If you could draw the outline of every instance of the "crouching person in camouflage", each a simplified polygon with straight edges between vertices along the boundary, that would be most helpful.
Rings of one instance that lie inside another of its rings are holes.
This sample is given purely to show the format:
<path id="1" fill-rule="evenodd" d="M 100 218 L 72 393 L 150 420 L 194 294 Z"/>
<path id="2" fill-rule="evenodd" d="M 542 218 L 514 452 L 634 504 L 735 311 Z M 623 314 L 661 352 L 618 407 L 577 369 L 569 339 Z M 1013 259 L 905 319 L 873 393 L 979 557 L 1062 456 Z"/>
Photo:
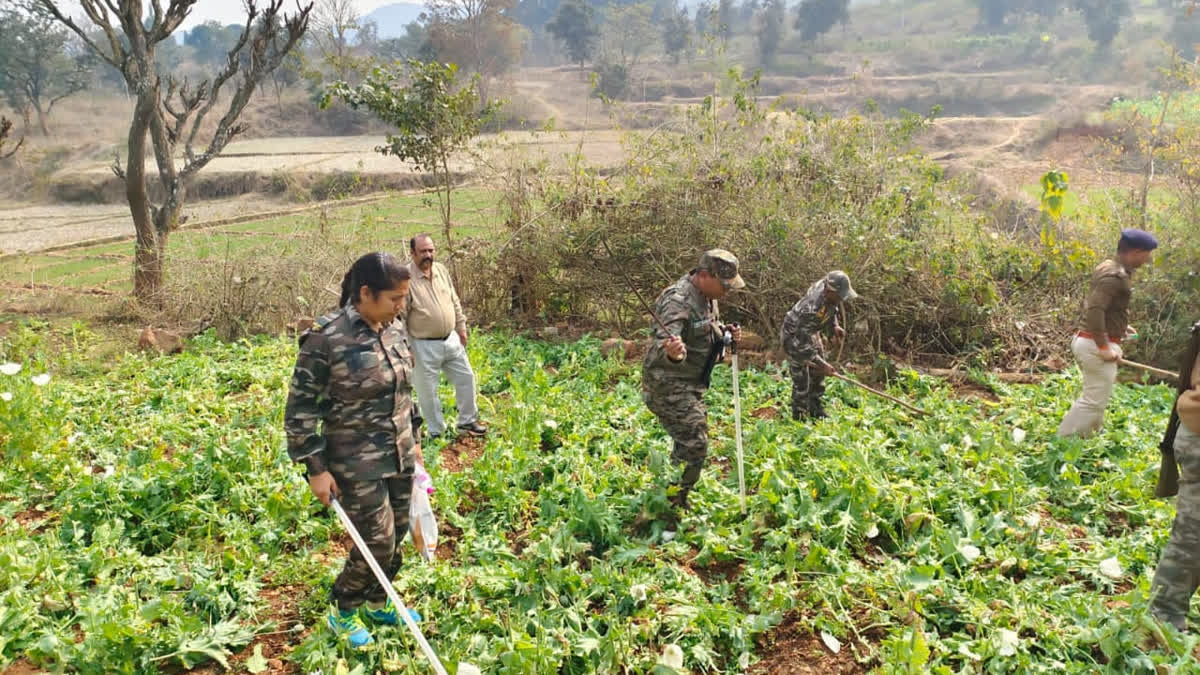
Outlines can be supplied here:
<path id="1" fill-rule="evenodd" d="M 781 341 L 788 358 L 792 383 L 791 410 L 793 419 L 798 420 L 803 417 L 818 419 L 826 416 L 822 401 L 825 389 L 824 378 L 838 372 L 836 367 L 824 360 L 823 333 L 839 340 L 844 339 L 845 331 L 837 319 L 841 303 L 858 297 L 852 288 L 848 277 L 843 271 L 832 271 L 809 287 L 805 295 L 786 314 L 781 331 Z"/>
<path id="2" fill-rule="evenodd" d="M 415 418 L 411 390 L 412 358 L 404 325 L 397 317 L 403 310 L 411 276 L 407 268 L 388 254 L 371 253 L 357 260 L 343 279 L 339 309 L 322 317 L 302 337 L 284 416 L 290 459 L 303 464 L 313 494 L 328 507 L 331 493 L 336 495 L 373 555 L 390 580 L 398 572 L 401 562 L 400 544 L 409 528 L 410 499 L 415 461 L 420 460 L 420 447 L 414 440 L 419 418 Z M 327 618 L 331 629 L 356 649 L 374 641 L 361 619 L 395 626 L 401 619 L 373 574 L 358 547 L 353 548 L 331 591 L 336 608 Z"/>
<path id="3" fill-rule="evenodd" d="M 746 285 L 738 273 L 738 259 L 728 251 L 716 249 L 703 253 L 698 266 L 659 295 L 654 310 L 661 325 L 655 324 L 654 337 L 643 360 L 642 379 L 642 395 L 644 401 L 673 439 L 672 461 L 683 466 L 678 492 L 670 498 L 678 511 L 686 511 L 688 496 L 698 480 L 708 452 L 706 407 L 702 397 L 709 384 L 712 368 L 723 353 L 723 327 L 716 322 L 714 302 L 725 296 L 730 289 L 741 289 Z M 668 539 L 674 536 L 676 512 L 663 535 Z M 730 331 L 734 340 L 740 339 L 740 329 L 731 325 Z"/>
<path id="4" fill-rule="evenodd" d="M 1186 629 L 1186 619 L 1192 597 L 1200 585 L 1200 323 L 1193 325 L 1190 345 L 1180 369 L 1179 391 L 1167 432 L 1160 447 L 1164 455 L 1156 494 L 1161 497 L 1178 494 L 1175 517 L 1169 539 L 1156 570 L 1151 589 L 1152 597 L 1151 612 L 1159 619 L 1172 624 L 1181 631 Z"/>

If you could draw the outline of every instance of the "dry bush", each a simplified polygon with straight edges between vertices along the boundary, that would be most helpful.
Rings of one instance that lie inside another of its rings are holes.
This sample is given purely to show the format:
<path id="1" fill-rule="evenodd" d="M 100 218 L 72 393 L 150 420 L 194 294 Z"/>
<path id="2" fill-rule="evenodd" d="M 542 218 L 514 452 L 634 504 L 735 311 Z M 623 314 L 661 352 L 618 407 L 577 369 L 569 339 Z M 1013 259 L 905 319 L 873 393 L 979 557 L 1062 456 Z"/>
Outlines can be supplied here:
<path id="1" fill-rule="evenodd" d="M 477 315 L 496 320 L 515 315 L 521 323 L 600 322 L 632 336 L 649 324 L 630 286 L 651 302 L 660 290 L 687 272 L 706 248 L 727 247 L 740 257 L 749 289 L 730 295 L 721 305 L 724 318 L 739 320 L 775 343 L 784 314 L 812 282 L 833 268 L 847 269 L 862 296 L 848 318 L 859 353 L 888 351 L 909 357 L 969 359 L 977 363 L 1023 364 L 1065 351 L 1065 336 L 1075 322 L 1086 276 L 1099 257 L 1094 246 L 1064 239 L 1044 239 L 1029 221 L 1001 232 L 985 214 L 971 209 L 974 198 L 958 181 L 945 181 L 939 168 L 914 150 L 911 138 L 927 121 L 913 116 L 898 120 L 771 115 L 754 103 L 753 87 L 745 83 L 716 111 L 699 107 L 655 134 L 630 135 L 628 162 L 613 175 L 579 165 L 567 174 L 549 174 L 536 165 L 516 165 L 504 174 L 502 206 L 507 214 L 505 235 L 471 248 L 460 268 L 459 282 Z"/>
<path id="2" fill-rule="evenodd" d="M 306 318 L 310 320 L 336 307 L 342 277 L 356 259 L 380 243 L 365 240 L 354 228 L 331 225 L 325 213 L 317 213 L 321 227 L 301 227 L 274 236 L 269 247 L 240 248 L 236 238 L 213 232 L 211 241 L 175 242 L 169 251 L 168 274 L 163 291 L 165 308 L 158 325 L 211 326 L 222 339 L 231 340 L 251 334 L 282 332 Z M 199 249 L 224 244 L 222 255 L 199 260 Z"/>

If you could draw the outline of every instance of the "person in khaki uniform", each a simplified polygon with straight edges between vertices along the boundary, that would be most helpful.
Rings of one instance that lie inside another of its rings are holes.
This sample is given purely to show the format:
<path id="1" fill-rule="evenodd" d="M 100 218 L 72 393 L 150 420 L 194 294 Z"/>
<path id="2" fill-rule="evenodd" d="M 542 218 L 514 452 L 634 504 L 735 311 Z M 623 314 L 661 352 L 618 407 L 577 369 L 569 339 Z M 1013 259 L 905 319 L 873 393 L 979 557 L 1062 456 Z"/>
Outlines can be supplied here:
<path id="1" fill-rule="evenodd" d="M 465 314 L 447 268 L 434 260 L 436 249 L 431 235 L 422 233 L 410 239 L 411 260 L 408 266 L 411 278 L 405 321 L 412 340 L 412 349 L 415 363 L 414 380 L 418 406 L 427 423 L 430 437 L 437 437 L 447 431 L 438 394 L 439 377 L 444 373 L 454 389 L 458 411 L 456 431 L 473 436 L 484 436 L 488 430 L 479 420 L 475 376 L 467 354 L 468 332 Z"/>
<path id="2" fill-rule="evenodd" d="M 1080 369 L 1082 378 L 1082 392 L 1061 422 L 1057 431 L 1058 437 L 1090 436 L 1102 427 L 1106 408 L 1116 380 L 1118 363 L 1122 355 L 1120 342 L 1134 332 L 1129 325 L 1128 314 L 1134 272 L 1150 261 L 1152 253 L 1158 246 L 1157 240 L 1150 233 L 1136 229 L 1122 230 L 1116 257 L 1102 262 L 1093 272 L 1090 289 L 1084 304 L 1082 328 L 1073 339 L 1071 347 Z"/>
<path id="3" fill-rule="evenodd" d="M 1191 599 L 1200 585 L 1200 321 L 1192 327 L 1190 345 L 1181 365 L 1178 394 L 1166 434 L 1160 447 L 1163 453 L 1163 463 L 1156 494 L 1162 498 L 1177 494 L 1176 513 L 1167 545 L 1164 549 L 1151 586 L 1151 613 L 1161 620 L 1170 623 L 1181 631 L 1186 629 L 1186 621 Z"/>

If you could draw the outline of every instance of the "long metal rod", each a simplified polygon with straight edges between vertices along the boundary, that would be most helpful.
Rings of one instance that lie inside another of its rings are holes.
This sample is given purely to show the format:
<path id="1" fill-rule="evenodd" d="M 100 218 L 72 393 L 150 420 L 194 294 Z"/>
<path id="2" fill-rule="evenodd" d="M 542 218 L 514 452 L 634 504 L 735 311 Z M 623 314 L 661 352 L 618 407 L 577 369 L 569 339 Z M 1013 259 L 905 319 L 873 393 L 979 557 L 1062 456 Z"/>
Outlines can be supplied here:
<path id="1" fill-rule="evenodd" d="M 732 358 L 733 390 L 735 417 L 736 456 L 741 509 L 744 515 L 747 510 L 742 433 L 742 421 L 739 382 L 739 364 L 736 343 L 733 347 Z"/>
<path id="2" fill-rule="evenodd" d="M 330 503 L 358 549 L 381 585 L 396 608 L 402 619 L 414 636 L 422 650 L 428 659 L 436 675 L 448 675 L 446 671 L 436 654 L 411 616 L 408 609 L 395 590 L 391 582 L 386 576 L 368 547 L 337 499 L 331 497 Z"/>

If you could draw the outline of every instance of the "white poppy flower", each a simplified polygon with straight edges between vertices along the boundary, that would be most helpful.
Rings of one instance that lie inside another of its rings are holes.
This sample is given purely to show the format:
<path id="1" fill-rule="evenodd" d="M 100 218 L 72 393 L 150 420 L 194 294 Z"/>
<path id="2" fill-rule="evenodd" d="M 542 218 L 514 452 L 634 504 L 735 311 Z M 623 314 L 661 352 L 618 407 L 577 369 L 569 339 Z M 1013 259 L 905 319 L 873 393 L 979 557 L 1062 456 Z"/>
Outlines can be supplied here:
<path id="1" fill-rule="evenodd" d="M 551 419 L 546 419 L 543 423 L 547 428 L 554 429 L 558 429 L 558 424 L 555 420 Z"/>
<path id="2" fill-rule="evenodd" d="M 998 634 L 998 640 L 999 646 L 998 653 L 1002 656 L 1011 656 L 1015 655 L 1017 647 L 1019 644 L 1019 635 L 1014 631 L 1006 629 L 1001 629 Z"/>
<path id="3" fill-rule="evenodd" d="M 966 544 L 959 547 L 959 552 L 967 562 L 972 562 L 978 558 L 981 554 L 981 550 L 975 546 L 970 544 Z"/>
<path id="4" fill-rule="evenodd" d="M 842 645 L 836 637 L 825 631 L 821 631 L 820 635 L 821 639 L 825 645 L 831 652 L 835 654 L 839 653 Z"/>
<path id="5" fill-rule="evenodd" d="M 879 535 L 879 529 L 877 524 L 872 524 L 865 534 L 867 539 L 873 539 Z"/>
<path id="6" fill-rule="evenodd" d="M 680 671 L 683 667 L 683 650 L 676 644 L 669 644 L 664 647 L 660 659 L 660 663 Z"/>
<path id="7" fill-rule="evenodd" d="M 1100 572 L 1105 576 L 1114 579 L 1120 579 L 1123 575 L 1123 571 L 1121 565 L 1116 557 L 1110 557 L 1100 562 L 1099 567 Z"/>
<path id="8" fill-rule="evenodd" d="M 638 602 L 644 602 L 647 597 L 647 587 L 643 584 L 635 584 L 630 589 L 630 594 L 633 599 Z"/>
<path id="9" fill-rule="evenodd" d="M 44 386 L 50 381 L 51 377 L 48 373 L 44 373 L 39 375 L 33 376 L 31 379 L 33 383 L 37 386 Z"/>
<path id="10" fill-rule="evenodd" d="M 9 402 L 13 400 L 13 394 L 10 392 L 0 392 L 0 400 L 3 400 L 5 402 Z"/>
<path id="11" fill-rule="evenodd" d="M 1026 431 L 1020 428 L 1014 428 L 1012 432 L 1012 436 L 1014 443 L 1018 444 L 1022 444 L 1026 437 Z"/>
<path id="12" fill-rule="evenodd" d="M 0 374 L 12 376 L 20 372 L 22 368 L 22 364 L 18 363 L 8 362 L 0 365 Z"/>

